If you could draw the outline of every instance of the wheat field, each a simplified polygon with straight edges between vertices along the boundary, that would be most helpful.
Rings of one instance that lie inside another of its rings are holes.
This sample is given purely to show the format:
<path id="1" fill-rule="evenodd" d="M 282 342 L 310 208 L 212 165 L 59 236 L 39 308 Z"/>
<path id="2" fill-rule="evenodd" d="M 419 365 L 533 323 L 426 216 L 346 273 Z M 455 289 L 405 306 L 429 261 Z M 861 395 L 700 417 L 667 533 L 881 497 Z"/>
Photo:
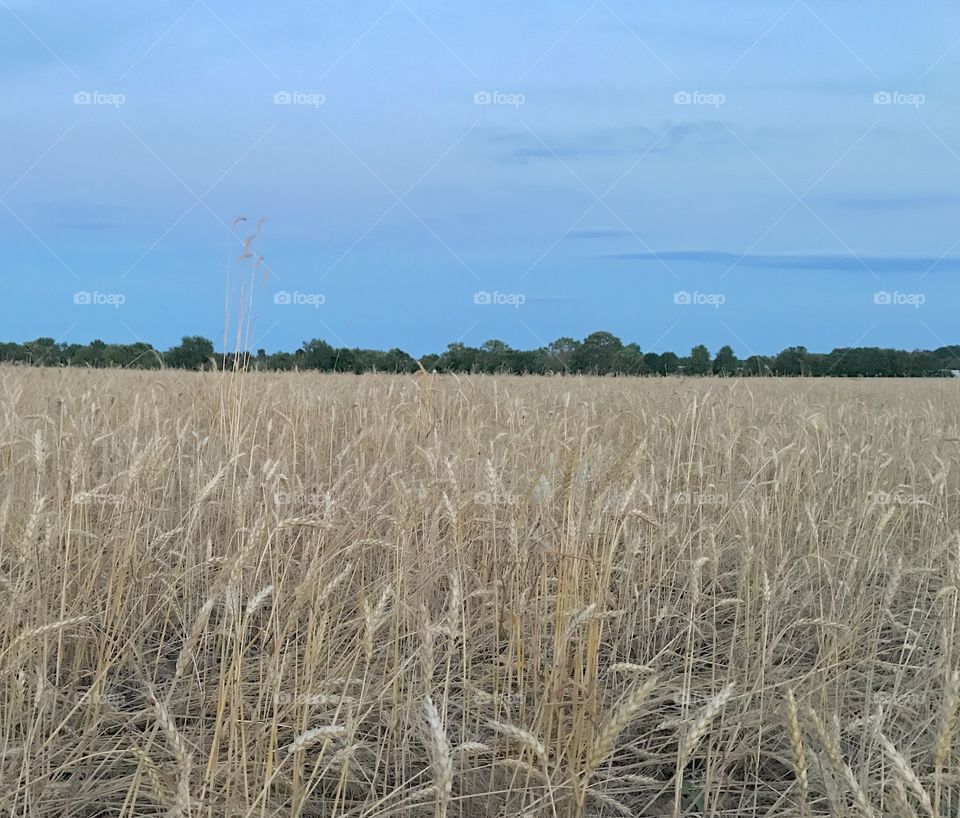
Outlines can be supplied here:
<path id="1" fill-rule="evenodd" d="M 145 373 L 0 368 L 0 811 L 9 816 L 641 816 L 950 816 L 960 815 L 956 722 L 960 693 L 958 642 L 960 385 L 952 381 L 635 379 Z"/>

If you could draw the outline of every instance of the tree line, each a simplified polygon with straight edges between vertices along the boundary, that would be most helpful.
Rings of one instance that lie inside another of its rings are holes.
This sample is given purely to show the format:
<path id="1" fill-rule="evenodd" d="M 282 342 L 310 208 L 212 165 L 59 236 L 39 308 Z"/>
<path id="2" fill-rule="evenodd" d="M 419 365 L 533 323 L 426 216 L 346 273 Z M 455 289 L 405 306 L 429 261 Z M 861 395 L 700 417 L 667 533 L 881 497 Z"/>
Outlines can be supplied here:
<path id="1" fill-rule="evenodd" d="M 443 353 L 425 355 L 417 359 L 397 347 L 386 351 L 332 346 L 322 339 L 309 340 L 294 352 L 268 352 L 216 353 L 213 342 L 201 336 L 185 336 L 180 344 L 162 352 L 147 343 L 109 344 L 97 339 L 89 344 L 60 343 L 49 337 L 23 343 L 0 343 L 0 363 L 42 366 L 155 369 L 237 369 L 271 371 L 307 370 L 352 373 L 378 372 L 409 373 L 420 369 L 448 373 L 579 374 L 642 376 L 670 375 L 892 377 L 934 377 L 960 372 L 960 349 L 954 346 L 912 351 L 873 347 L 838 348 L 828 353 L 814 353 L 801 346 L 790 347 L 773 356 L 755 355 L 739 358 L 728 344 L 712 354 L 705 345 L 697 345 L 687 354 L 643 352 L 636 343 L 625 343 L 613 333 L 599 331 L 579 341 L 565 336 L 534 350 L 518 350 L 499 340 L 488 340 L 478 348 L 452 342 Z"/>

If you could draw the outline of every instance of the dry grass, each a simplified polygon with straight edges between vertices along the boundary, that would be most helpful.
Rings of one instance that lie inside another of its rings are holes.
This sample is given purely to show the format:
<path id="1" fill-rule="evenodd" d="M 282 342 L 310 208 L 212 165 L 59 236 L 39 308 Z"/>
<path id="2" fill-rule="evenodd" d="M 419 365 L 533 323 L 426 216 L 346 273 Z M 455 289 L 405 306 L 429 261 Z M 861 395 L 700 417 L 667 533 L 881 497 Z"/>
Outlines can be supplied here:
<path id="1" fill-rule="evenodd" d="M 960 685 L 958 652 L 960 385 L 947 381 L 724 381 L 228 375 L 0 369 L 0 810 L 7 816 L 537 816 L 606 815 L 815 816 L 960 814 L 956 725 Z"/>

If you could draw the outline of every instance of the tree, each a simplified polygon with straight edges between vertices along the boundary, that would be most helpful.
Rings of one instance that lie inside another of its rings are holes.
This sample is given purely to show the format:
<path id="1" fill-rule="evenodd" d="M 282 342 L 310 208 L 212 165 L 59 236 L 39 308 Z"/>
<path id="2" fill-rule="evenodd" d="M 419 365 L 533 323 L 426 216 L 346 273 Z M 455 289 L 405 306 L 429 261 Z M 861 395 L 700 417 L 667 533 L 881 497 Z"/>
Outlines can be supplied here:
<path id="1" fill-rule="evenodd" d="M 24 345 L 26 352 L 26 359 L 35 365 L 56 366 L 63 362 L 62 350 L 60 346 L 53 338 L 47 337 L 42 337 Z"/>
<path id="2" fill-rule="evenodd" d="M 105 354 L 107 346 L 101 339 L 96 339 L 88 345 L 84 346 L 77 346 L 75 350 L 71 353 L 69 360 L 71 365 L 96 367 L 101 367 L 105 365 Z"/>
<path id="3" fill-rule="evenodd" d="M 731 346 L 725 345 L 718 350 L 713 363 L 713 373 L 719 375 L 731 375 L 736 374 L 738 366 L 738 361 Z"/>
<path id="4" fill-rule="evenodd" d="M 620 374 L 629 375 L 639 375 L 643 373 L 645 366 L 645 360 L 640 348 L 636 343 L 630 343 L 622 348 L 616 355 L 614 361 L 614 371 Z"/>
<path id="5" fill-rule="evenodd" d="M 582 341 L 563 336 L 550 344 L 533 350 L 516 350 L 501 340 L 487 340 L 479 349 L 453 342 L 442 355 L 428 354 L 419 359 L 426 371 L 464 372 L 555 373 L 565 371 L 599 374 L 668 375 L 682 371 L 694 375 L 773 375 L 820 377 L 940 377 L 960 368 L 960 346 L 944 346 L 934 350 L 904 350 L 874 347 L 837 348 L 828 353 L 813 353 L 801 346 L 790 347 L 771 357 L 752 355 L 739 361 L 729 344 L 721 347 L 712 360 L 706 345 L 695 346 L 688 357 L 680 358 L 672 352 L 643 354 L 636 343 L 625 344 L 610 332 L 597 331 Z M 343 372 L 418 372 L 419 362 L 400 349 L 335 348 L 320 338 L 305 342 L 296 352 L 215 352 L 212 342 L 201 336 L 187 336 L 163 356 L 148 343 L 108 344 L 98 338 L 88 344 L 60 343 L 48 336 L 22 343 L 0 343 L 0 364 L 23 364 L 41 366 L 113 367 L 151 369 L 164 365 L 175 368 L 200 369 L 210 366 L 227 369 L 287 370 L 304 369 Z"/>
<path id="6" fill-rule="evenodd" d="M 394 348 L 384 353 L 380 353 L 379 364 L 379 368 L 383 371 L 387 371 L 397 373 L 408 373 L 417 371 L 418 368 L 415 360 L 406 352 L 398 348 Z"/>
<path id="7" fill-rule="evenodd" d="M 447 350 L 437 359 L 436 368 L 441 371 L 450 372 L 473 372 L 479 352 L 476 348 L 468 347 L 464 343 L 456 342 L 448 345 Z"/>
<path id="8" fill-rule="evenodd" d="M 753 355 L 743 361 L 742 363 L 745 374 L 757 376 L 762 375 L 767 375 L 771 373 L 771 360 L 764 356 Z"/>
<path id="9" fill-rule="evenodd" d="M 680 359 L 675 353 L 668 351 L 660 355 L 660 369 L 661 373 L 666 375 L 679 373 L 680 369 Z"/>
<path id="10" fill-rule="evenodd" d="M 476 359 L 477 368 L 482 372 L 491 372 L 513 371 L 511 358 L 513 351 L 505 342 L 495 339 L 491 339 L 482 344 Z"/>
<path id="11" fill-rule="evenodd" d="M 808 353 L 805 347 L 800 346 L 786 348 L 778 354 L 774 361 L 773 367 L 776 372 L 781 375 L 792 376 L 797 376 L 806 374 L 806 369 Z"/>
<path id="12" fill-rule="evenodd" d="M 709 350 L 706 346 L 701 344 L 694 347 L 691 351 L 688 373 L 695 375 L 706 375 L 711 373 L 711 362 Z"/>
<path id="13" fill-rule="evenodd" d="M 577 372 L 600 374 L 606 374 L 612 371 L 616 356 L 623 347 L 622 341 L 616 336 L 608 332 L 598 331 L 587 336 L 579 347 L 573 354 L 571 359 L 572 367 Z"/>
<path id="14" fill-rule="evenodd" d="M 277 352 L 269 356 L 267 363 L 267 369 L 274 371 L 289 371 L 294 370 L 297 366 L 296 358 L 293 354 L 286 352 Z"/>
<path id="15" fill-rule="evenodd" d="M 27 353 L 22 345 L 15 343 L 4 343 L 0 345 L 0 362 L 23 362 L 27 360 Z"/>
<path id="16" fill-rule="evenodd" d="M 336 359 L 336 352 L 330 344 L 320 339 L 313 339 L 304 343 L 299 352 L 300 364 L 303 368 L 324 371 L 333 371 Z"/>
<path id="17" fill-rule="evenodd" d="M 184 336 L 179 346 L 171 348 L 163 356 L 164 362 L 168 367 L 195 370 L 205 368 L 214 356 L 214 347 L 211 341 L 201 336 Z"/>
<path id="18" fill-rule="evenodd" d="M 104 365 L 111 367 L 118 367 L 122 368 L 133 367 L 140 369 L 151 369 L 160 367 L 156 351 L 148 344 L 140 342 L 131 345 L 117 344 L 106 345 L 103 351 L 102 361 Z"/>
<path id="19" fill-rule="evenodd" d="M 550 371 L 562 371 L 569 368 L 573 358 L 581 345 L 579 341 L 569 337 L 561 337 L 551 343 L 543 350 L 545 359 L 544 364 L 545 368 Z"/>

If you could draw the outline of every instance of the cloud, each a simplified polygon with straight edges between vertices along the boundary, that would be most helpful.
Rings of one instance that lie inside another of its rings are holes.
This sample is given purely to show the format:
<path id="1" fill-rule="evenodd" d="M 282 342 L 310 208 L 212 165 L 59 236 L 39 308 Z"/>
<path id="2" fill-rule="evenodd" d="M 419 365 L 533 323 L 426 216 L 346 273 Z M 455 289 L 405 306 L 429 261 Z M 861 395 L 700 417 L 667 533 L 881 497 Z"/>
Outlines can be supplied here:
<path id="1" fill-rule="evenodd" d="M 117 230 L 123 229 L 123 225 L 118 223 L 100 222 L 63 222 L 57 226 L 72 230 L 87 232 L 97 232 Z"/>
<path id="2" fill-rule="evenodd" d="M 923 273 L 936 271 L 960 272 L 960 258 L 955 257 L 919 256 L 890 256 L 811 254 L 745 254 L 708 250 L 669 250 L 661 252 L 642 252 L 602 255 L 603 259 L 660 262 L 689 262 L 729 267 L 738 266 L 753 268 L 784 270 L 862 272 L 869 270 L 878 273 Z"/>
<path id="3" fill-rule="evenodd" d="M 560 135 L 542 134 L 539 139 L 528 131 L 517 131 L 492 135 L 487 139 L 496 150 L 494 158 L 501 162 L 522 163 L 537 160 L 567 160 L 596 159 L 640 155 L 645 153 L 664 155 L 676 153 L 682 149 L 695 148 L 711 150 L 736 144 L 736 140 L 721 122 L 710 120 L 690 123 L 668 123 L 658 130 L 642 126 L 603 128 Z"/>
<path id="4" fill-rule="evenodd" d="M 840 209 L 868 211 L 889 211 L 900 210 L 933 209 L 944 207 L 952 207 L 960 204 L 960 195 L 940 193 L 888 195 L 852 194 L 825 194 L 813 197 L 815 201 Z"/>
<path id="5" fill-rule="evenodd" d="M 567 234 L 568 238 L 589 240 L 615 238 L 635 237 L 635 233 L 624 229 L 587 229 L 583 230 L 573 231 Z"/>

